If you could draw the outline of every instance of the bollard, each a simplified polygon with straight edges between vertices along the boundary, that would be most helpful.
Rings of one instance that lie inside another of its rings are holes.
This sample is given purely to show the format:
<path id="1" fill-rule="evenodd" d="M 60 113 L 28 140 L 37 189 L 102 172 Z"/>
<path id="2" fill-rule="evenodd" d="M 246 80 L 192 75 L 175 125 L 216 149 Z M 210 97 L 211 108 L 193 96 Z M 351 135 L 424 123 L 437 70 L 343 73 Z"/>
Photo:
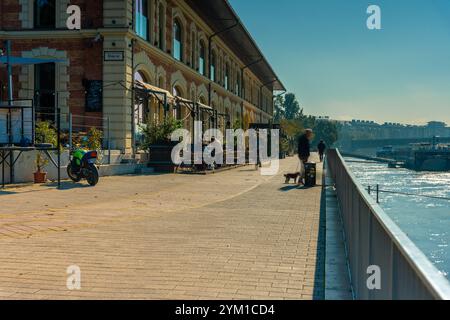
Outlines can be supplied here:
<path id="1" fill-rule="evenodd" d="M 379 184 L 377 184 L 376 187 L 376 201 L 378 205 L 379 203 Z"/>

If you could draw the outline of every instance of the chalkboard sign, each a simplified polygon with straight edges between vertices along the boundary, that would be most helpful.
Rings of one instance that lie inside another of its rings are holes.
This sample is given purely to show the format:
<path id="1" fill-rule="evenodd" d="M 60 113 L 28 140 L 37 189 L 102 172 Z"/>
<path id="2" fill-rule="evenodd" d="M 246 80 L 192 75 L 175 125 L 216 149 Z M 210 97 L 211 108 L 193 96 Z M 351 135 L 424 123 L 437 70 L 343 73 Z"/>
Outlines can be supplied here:
<path id="1" fill-rule="evenodd" d="M 89 112 L 100 112 L 102 111 L 103 95 L 103 81 L 101 80 L 86 80 L 84 83 L 86 91 L 86 111 Z"/>

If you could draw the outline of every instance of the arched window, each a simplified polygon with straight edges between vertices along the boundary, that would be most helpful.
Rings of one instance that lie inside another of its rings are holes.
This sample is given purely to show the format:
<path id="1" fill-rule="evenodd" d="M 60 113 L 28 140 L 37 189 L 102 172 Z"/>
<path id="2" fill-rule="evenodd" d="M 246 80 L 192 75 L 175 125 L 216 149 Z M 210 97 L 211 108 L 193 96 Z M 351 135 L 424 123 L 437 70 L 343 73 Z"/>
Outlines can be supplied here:
<path id="1" fill-rule="evenodd" d="M 182 115 L 180 107 L 178 105 L 173 108 L 173 112 L 172 114 L 174 119 L 181 120 L 182 116 Z M 181 90 L 178 86 L 174 86 L 172 89 L 172 95 L 176 97 L 182 97 L 183 95 Z"/>
<path id="2" fill-rule="evenodd" d="M 237 96 L 241 96 L 241 77 L 240 73 L 237 73 L 236 76 L 235 93 Z"/>
<path id="3" fill-rule="evenodd" d="M 136 95 L 134 114 L 135 124 L 138 125 L 142 124 L 147 122 L 148 118 L 149 111 L 149 103 L 148 99 L 144 96 L 142 96 Z M 141 82 L 148 83 L 148 79 L 147 78 L 142 72 L 138 71 L 134 73 L 134 77 L 135 81 L 139 81 Z"/>
<path id="4" fill-rule="evenodd" d="M 198 69 L 199 67 L 199 72 L 201 75 L 205 75 L 205 64 L 206 51 L 205 46 L 203 41 L 200 41 L 199 50 L 199 64 Z"/>
<path id="5" fill-rule="evenodd" d="M 165 41 L 164 37 L 165 23 L 165 9 L 163 5 L 161 4 L 159 4 L 158 13 L 158 26 L 159 24 L 158 33 L 158 47 L 162 50 L 164 50 Z"/>
<path id="6" fill-rule="evenodd" d="M 56 9 L 55 0 L 34 0 L 34 28 L 56 28 Z"/>
<path id="7" fill-rule="evenodd" d="M 230 68 L 228 63 L 227 62 L 225 69 L 224 86 L 226 90 L 229 90 L 230 88 Z"/>
<path id="8" fill-rule="evenodd" d="M 174 20 L 173 31 L 173 55 L 176 60 L 181 61 L 183 60 L 183 45 L 182 38 L 183 34 L 182 30 L 181 25 L 178 20 Z"/>
<path id="9" fill-rule="evenodd" d="M 215 82 L 217 81 L 216 70 L 217 59 L 216 56 L 215 52 L 213 50 L 211 57 L 210 75 L 210 79 Z"/>
<path id="10" fill-rule="evenodd" d="M 148 33 L 149 35 L 149 25 L 148 12 L 149 14 L 148 7 L 148 0 L 135 0 L 135 30 L 137 35 L 146 40 L 149 40 Z"/>
<path id="11" fill-rule="evenodd" d="M 195 43 L 196 43 L 195 37 L 195 33 L 194 30 L 191 34 L 191 66 L 194 70 L 195 69 L 196 59 L 196 55 L 195 51 L 196 51 Z"/>

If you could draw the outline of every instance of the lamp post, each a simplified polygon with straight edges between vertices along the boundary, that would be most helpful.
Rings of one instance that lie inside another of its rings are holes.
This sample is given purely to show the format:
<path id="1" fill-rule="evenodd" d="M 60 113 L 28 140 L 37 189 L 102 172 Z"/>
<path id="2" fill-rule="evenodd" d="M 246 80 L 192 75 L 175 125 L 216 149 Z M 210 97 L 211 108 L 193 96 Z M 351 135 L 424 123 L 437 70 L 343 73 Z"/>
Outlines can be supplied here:
<path id="1" fill-rule="evenodd" d="M 6 54 L 7 62 L 6 61 L 7 68 L 7 72 L 8 92 L 8 103 L 10 104 L 13 99 L 13 90 L 12 65 L 10 60 L 11 56 L 11 42 L 10 40 L 6 40 L 5 39 L 4 44 L 6 50 Z"/>

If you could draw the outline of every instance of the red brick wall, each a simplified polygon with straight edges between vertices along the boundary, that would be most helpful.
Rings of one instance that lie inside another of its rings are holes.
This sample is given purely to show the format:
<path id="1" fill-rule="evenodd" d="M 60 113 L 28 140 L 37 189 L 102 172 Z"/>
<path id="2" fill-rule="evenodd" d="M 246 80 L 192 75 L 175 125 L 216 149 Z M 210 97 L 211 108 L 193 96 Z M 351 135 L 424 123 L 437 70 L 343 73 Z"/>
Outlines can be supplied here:
<path id="1" fill-rule="evenodd" d="M 19 19 L 19 14 L 21 7 L 18 0 L 0 0 L 0 30 L 16 30 L 21 28 L 21 23 Z"/>
<path id="2" fill-rule="evenodd" d="M 82 13 L 82 29 L 99 28 L 103 26 L 103 0 L 70 0 L 70 5 L 79 5 Z M 0 0 L 0 30 L 17 30 L 21 29 L 21 22 L 19 19 L 19 14 L 21 11 L 21 5 L 19 4 L 19 0 Z"/>
<path id="3" fill-rule="evenodd" d="M 13 40 L 13 55 L 17 56 L 21 56 L 23 51 L 30 51 L 35 48 L 46 47 L 53 49 L 66 51 L 70 64 L 68 68 L 68 72 L 70 76 L 70 81 L 68 85 L 68 89 L 70 96 L 68 104 L 71 112 L 76 115 L 95 117 L 101 117 L 102 113 L 85 112 L 85 90 L 83 86 L 83 79 L 92 80 L 102 80 L 103 76 L 102 58 L 102 43 L 95 44 L 89 39 L 65 39 L 63 40 Z M 15 90 L 14 91 L 14 97 L 18 99 L 18 92 L 20 88 L 20 84 L 18 77 L 21 71 L 18 66 L 13 68 Z M 0 68 L 0 82 L 6 86 L 6 72 L 5 68 Z M 96 124 L 101 125 L 101 121 L 93 120 L 89 120 L 89 125 Z M 2 98 L 6 98 L 6 90 L 3 90 Z M 26 89 L 34 89 L 32 88 L 23 88 Z"/>
<path id="4" fill-rule="evenodd" d="M 70 3 L 72 5 L 77 5 L 80 7 L 82 15 L 82 29 L 99 28 L 103 26 L 103 0 L 71 0 Z"/>

